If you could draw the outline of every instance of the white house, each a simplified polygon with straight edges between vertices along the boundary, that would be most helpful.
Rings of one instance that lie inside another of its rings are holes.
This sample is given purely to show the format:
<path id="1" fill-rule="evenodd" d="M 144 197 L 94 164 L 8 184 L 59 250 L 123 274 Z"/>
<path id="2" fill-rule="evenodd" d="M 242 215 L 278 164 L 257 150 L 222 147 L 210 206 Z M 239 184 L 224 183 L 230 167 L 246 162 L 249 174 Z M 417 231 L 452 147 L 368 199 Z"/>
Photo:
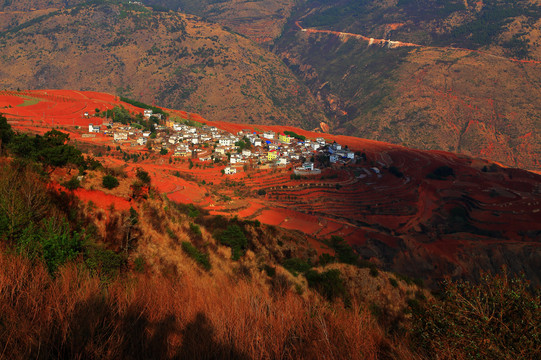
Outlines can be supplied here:
<path id="1" fill-rule="evenodd" d="M 149 137 L 151 134 L 151 132 L 149 131 L 145 131 L 142 133 L 143 137 Z"/>
<path id="2" fill-rule="evenodd" d="M 314 167 L 314 163 L 310 162 L 304 162 L 302 166 L 302 167 L 304 170 L 308 170 L 313 171 Z"/>
<path id="3" fill-rule="evenodd" d="M 215 150 L 215 153 L 222 154 L 220 155 L 225 155 L 225 148 L 221 147 L 217 147 Z"/>
<path id="4" fill-rule="evenodd" d="M 191 139 L 191 143 L 193 144 L 197 144 L 199 143 L 199 139 L 196 137 L 195 137 Z"/>
<path id="5" fill-rule="evenodd" d="M 222 146 L 231 146 L 233 144 L 232 139 L 228 138 L 221 138 L 223 139 L 219 139 L 219 144 Z"/>
<path id="6" fill-rule="evenodd" d="M 228 175 L 235 174 L 237 172 L 236 169 L 237 168 L 231 167 L 226 167 L 224 170 L 224 174 Z"/>
<path id="7" fill-rule="evenodd" d="M 147 139 L 146 139 L 142 137 L 137 139 L 137 144 L 141 146 L 145 145 L 147 143 Z"/>
<path id="8" fill-rule="evenodd" d="M 263 133 L 263 137 L 269 139 L 274 139 L 275 135 L 276 134 L 272 131 L 268 131 Z"/>
<path id="9" fill-rule="evenodd" d="M 128 138 L 128 134 L 125 132 L 116 132 L 113 134 L 114 140 L 115 141 L 120 141 L 127 140 Z"/>
<path id="10" fill-rule="evenodd" d="M 258 147 L 262 146 L 262 140 L 258 138 L 253 141 L 254 146 Z"/>
<path id="11" fill-rule="evenodd" d="M 93 124 L 89 124 L 89 133 L 99 133 L 100 131 L 100 126 L 94 126 Z"/>
<path id="12" fill-rule="evenodd" d="M 144 117 L 148 119 L 149 118 L 152 116 L 153 112 L 153 111 L 149 109 L 145 109 L 144 112 Z"/>
<path id="13" fill-rule="evenodd" d="M 281 157 L 280 157 L 277 162 L 278 165 L 287 165 L 289 162 L 287 158 Z"/>
<path id="14" fill-rule="evenodd" d="M 252 154 L 251 150 L 247 149 L 243 149 L 242 151 L 242 155 L 246 157 L 250 157 Z"/>
<path id="15" fill-rule="evenodd" d="M 339 157 L 339 156 L 335 154 L 331 154 L 330 157 L 330 162 L 332 163 L 336 163 L 338 161 Z"/>

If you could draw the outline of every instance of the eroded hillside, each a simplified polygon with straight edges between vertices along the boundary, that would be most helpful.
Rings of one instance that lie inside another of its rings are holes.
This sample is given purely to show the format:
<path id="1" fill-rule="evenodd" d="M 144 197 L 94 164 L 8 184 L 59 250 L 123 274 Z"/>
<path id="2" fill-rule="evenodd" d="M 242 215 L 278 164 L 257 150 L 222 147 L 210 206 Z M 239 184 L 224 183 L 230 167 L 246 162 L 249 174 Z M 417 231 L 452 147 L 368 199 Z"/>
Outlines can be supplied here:
<path id="1" fill-rule="evenodd" d="M 302 78 L 325 107 L 335 133 L 361 136 L 424 149 L 440 149 L 493 159 L 509 165 L 533 169 L 539 168 L 541 112 L 540 70 L 538 41 L 539 27 L 536 15 L 540 8 L 529 3 L 488 2 L 480 8 L 448 1 L 441 5 L 430 7 L 430 1 L 386 3 L 336 1 L 332 4 L 313 2 L 294 16 L 297 23 L 291 22 L 275 50 L 298 76 Z M 379 39 L 412 42 L 417 46 L 398 47 L 393 42 L 372 40 Z"/>
<path id="2" fill-rule="evenodd" d="M 306 87 L 296 80 L 287 67 L 273 55 L 265 51 L 246 38 L 225 31 L 220 26 L 204 22 L 197 18 L 174 12 L 159 12 L 134 4 L 119 5 L 105 3 L 98 5 L 76 6 L 72 8 L 55 11 L 0 33 L 0 40 L 3 56 L 1 60 L 0 86 L 4 88 L 76 88 L 82 90 L 98 90 L 127 95 L 151 103 L 155 101 L 167 106 L 196 111 L 211 119 L 266 123 L 287 123 L 309 128 L 316 128 L 324 117 Z"/>

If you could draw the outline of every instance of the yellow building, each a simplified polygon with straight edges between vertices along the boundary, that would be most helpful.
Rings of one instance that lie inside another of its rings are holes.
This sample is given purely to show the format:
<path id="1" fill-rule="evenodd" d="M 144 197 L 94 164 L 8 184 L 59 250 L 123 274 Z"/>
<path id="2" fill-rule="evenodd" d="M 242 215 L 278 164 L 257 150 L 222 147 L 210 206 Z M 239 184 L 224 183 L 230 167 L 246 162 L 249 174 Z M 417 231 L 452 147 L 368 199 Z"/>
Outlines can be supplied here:
<path id="1" fill-rule="evenodd" d="M 283 143 L 290 144 L 292 139 L 289 135 L 281 134 L 279 134 L 279 141 Z"/>
<path id="2" fill-rule="evenodd" d="M 270 161 L 277 159 L 278 155 L 277 151 L 275 150 L 271 150 L 273 151 L 269 151 L 267 155 L 267 159 Z"/>

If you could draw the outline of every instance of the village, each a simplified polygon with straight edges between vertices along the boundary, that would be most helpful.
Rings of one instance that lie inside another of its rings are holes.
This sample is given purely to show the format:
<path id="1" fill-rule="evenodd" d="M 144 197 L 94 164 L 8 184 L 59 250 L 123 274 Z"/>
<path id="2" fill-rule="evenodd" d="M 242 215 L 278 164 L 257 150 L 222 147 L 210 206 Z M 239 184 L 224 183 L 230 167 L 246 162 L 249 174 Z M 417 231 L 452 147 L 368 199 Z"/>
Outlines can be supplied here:
<path id="1" fill-rule="evenodd" d="M 317 159 L 320 165 L 332 166 L 337 165 L 343 166 L 355 162 L 356 158 L 362 156 L 335 142 L 329 143 L 322 137 L 309 139 L 289 131 L 278 133 L 271 131 L 260 132 L 244 129 L 233 134 L 215 127 L 187 120 L 181 121 L 168 120 L 162 121 L 161 114 L 153 114 L 151 110 L 144 110 L 144 119 L 155 121 L 150 130 L 143 129 L 137 124 L 124 124 L 107 120 L 100 125 L 88 124 L 88 133 L 82 135 L 83 138 L 90 138 L 100 134 L 111 137 L 115 145 L 136 150 L 144 149 L 164 155 L 170 154 L 172 159 L 186 159 L 195 160 L 203 164 L 221 163 L 227 165 L 222 172 L 226 175 L 234 174 L 244 169 L 267 169 L 277 167 L 297 166 L 292 169 L 295 175 L 300 176 L 318 175 L 322 170 L 313 166 Z"/>

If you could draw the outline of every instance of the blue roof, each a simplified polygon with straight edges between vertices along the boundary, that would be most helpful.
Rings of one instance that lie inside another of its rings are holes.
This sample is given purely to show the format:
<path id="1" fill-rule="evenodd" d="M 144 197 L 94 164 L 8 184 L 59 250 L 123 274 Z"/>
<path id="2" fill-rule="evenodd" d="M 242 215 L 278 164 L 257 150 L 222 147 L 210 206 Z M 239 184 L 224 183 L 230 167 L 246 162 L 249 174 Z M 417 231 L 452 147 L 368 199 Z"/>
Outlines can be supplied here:
<path id="1" fill-rule="evenodd" d="M 272 142 L 268 140 L 266 140 L 266 141 L 267 144 L 271 144 Z"/>

